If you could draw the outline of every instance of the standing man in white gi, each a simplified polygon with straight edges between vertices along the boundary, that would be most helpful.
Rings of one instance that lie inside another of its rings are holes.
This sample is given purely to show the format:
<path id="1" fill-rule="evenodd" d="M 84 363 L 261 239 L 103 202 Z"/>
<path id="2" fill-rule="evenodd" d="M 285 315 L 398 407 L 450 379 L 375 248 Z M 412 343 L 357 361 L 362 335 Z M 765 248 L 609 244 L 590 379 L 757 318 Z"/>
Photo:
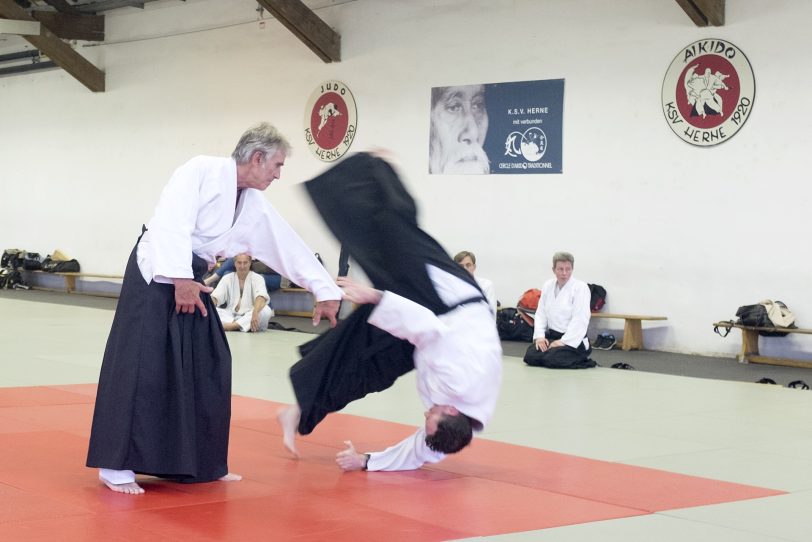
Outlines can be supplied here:
<path id="1" fill-rule="evenodd" d="M 243 253 L 233 257 L 236 271 L 228 274 L 221 279 L 211 295 L 224 329 L 228 331 L 259 332 L 267 329 L 269 320 L 273 317 L 273 311 L 269 305 L 269 297 L 264 278 L 251 270 L 252 259 L 250 255 Z"/>
<path id="2" fill-rule="evenodd" d="M 366 154 L 359 154 L 345 160 L 305 185 L 316 208 L 349 255 L 358 263 L 375 287 L 360 285 L 347 278 L 338 278 L 347 299 L 361 305 L 335 328 L 300 347 L 303 358 L 289 370 L 297 403 L 279 412 L 284 445 L 296 455 L 295 434 L 308 435 L 327 414 L 340 410 L 349 402 L 390 387 L 397 378 L 415 369 L 417 375 L 417 391 L 426 409 L 424 425 L 410 437 L 384 451 L 367 454 L 357 453 L 348 440 L 347 449 L 339 453 L 335 461 L 345 470 L 412 470 L 462 450 L 492 417 L 500 387 L 502 370 L 502 351 L 494 320 L 483 294 L 472 276 L 452 260 L 439 244 L 418 226 L 416 205 L 391 166 L 382 159 Z"/>
<path id="3" fill-rule="evenodd" d="M 272 125 L 264 122 L 245 131 L 230 158 L 198 156 L 177 169 L 164 190 L 153 215 L 130 256 L 102 365 L 86 466 L 100 468 L 99 477 L 113 491 L 131 494 L 144 493 L 134 474 L 146 474 L 186 483 L 241 479 L 227 470 L 231 394 L 231 356 L 223 328 L 202 277 L 220 256 L 248 253 L 311 291 L 315 295 L 314 324 L 326 316 L 334 326 L 341 292 L 310 249 L 267 201 L 261 192 L 278 178 L 290 146 Z"/>

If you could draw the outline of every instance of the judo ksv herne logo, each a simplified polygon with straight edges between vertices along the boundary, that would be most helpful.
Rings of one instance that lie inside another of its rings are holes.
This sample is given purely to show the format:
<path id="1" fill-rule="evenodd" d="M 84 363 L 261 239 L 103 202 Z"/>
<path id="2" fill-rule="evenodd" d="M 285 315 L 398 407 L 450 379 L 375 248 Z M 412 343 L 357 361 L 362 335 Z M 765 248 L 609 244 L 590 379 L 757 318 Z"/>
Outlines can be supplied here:
<path id="1" fill-rule="evenodd" d="M 304 134 L 308 147 L 315 156 L 321 160 L 327 162 L 335 161 L 346 153 L 349 149 L 355 136 L 357 125 L 357 113 L 354 98 L 348 87 L 344 83 L 332 80 L 322 83 L 312 94 L 305 109 L 304 128 Z"/>
<path id="2" fill-rule="evenodd" d="M 710 147 L 726 141 L 739 131 L 749 117 L 753 105 L 755 90 L 754 75 L 749 61 L 741 50 L 729 42 L 719 39 L 704 39 L 688 45 L 674 58 L 665 75 L 662 90 L 663 111 L 670 128 L 684 141 L 697 146 Z"/>

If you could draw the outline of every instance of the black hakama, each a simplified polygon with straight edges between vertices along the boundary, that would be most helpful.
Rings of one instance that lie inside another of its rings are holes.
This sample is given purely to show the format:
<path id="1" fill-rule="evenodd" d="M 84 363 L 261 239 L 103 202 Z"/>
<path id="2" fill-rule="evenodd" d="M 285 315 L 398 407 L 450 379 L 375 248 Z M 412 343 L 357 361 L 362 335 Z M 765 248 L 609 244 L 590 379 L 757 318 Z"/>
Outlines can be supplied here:
<path id="1" fill-rule="evenodd" d="M 359 264 L 376 289 L 390 291 L 421 305 L 438 315 L 452 310 L 439 297 L 427 272 L 427 264 L 453 275 L 479 289 L 471 275 L 452 260 L 439 243 L 418 226 L 416 204 L 388 162 L 365 154 L 357 154 L 304 184 L 317 209 L 346 252 Z M 390 387 L 398 377 L 414 369 L 414 346 L 383 331 L 366 321 L 375 306 L 362 305 L 336 327 L 300 348 L 303 358 L 290 369 L 290 378 L 302 413 L 298 429 L 299 434 L 309 434 L 328 413 L 338 411 L 352 401 Z"/>
<path id="2" fill-rule="evenodd" d="M 543 352 L 535 348 L 535 341 L 534 341 L 528 348 L 523 359 L 525 363 L 531 366 L 543 367 L 557 369 L 573 369 L 592 368 L 598 364 L 589 357 L 593 349 L 585 347 L 582 340 L 577 348 L 567 345 L 553 348 L 549 348 Z M 562 338 L 564 333 L 548 329 L 545 333 L 545 337 L 551 342 Z"/>
<path id="3" fill-rule="evenodd" d="M 204 318 L 197 309 L 193 314 L 175 313 L 174 285 L 144 281 L 136 261 L 137 244 L 129 258 L 115 315 L 105 351 L 100 375 L 87 461 L 87 466 L 117 470 L 128 470 L 189 483 L 214 481 L 228 473 L 227 459 L 231 405 L 231 353 L 215 307 L 209 294 L 200 295 L 208 313 Z M 195 279 L 200 283 L 208 267 L 204 259 L 194 256 L 192 264 Z"/>

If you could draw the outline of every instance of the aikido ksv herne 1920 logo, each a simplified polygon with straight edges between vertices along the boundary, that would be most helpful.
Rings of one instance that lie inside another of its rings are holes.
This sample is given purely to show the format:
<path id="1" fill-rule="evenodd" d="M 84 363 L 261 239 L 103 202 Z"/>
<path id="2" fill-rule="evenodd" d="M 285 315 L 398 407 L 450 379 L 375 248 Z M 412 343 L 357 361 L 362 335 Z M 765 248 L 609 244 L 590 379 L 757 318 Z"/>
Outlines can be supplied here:
<path id="1" fill-rule="evenodd" d="M 312 93 L 305 109 L 304 124 L 304 134 L 308 147 L 315 156 L 321 160 L 327 162 L 335 161 L 346 153 L 349 149 L 355 136 L 357 124 L 357 113 L 354 98 L 347 85 L 339 81 L 331 80 L 323 83 Z"/>
<path id="2" fill-rule="evenodd" d="M 755 91 L 754 75 L 748 59 L 740 49 L 731 43 L 720 39 L 704 39 L 688 45 L 674 58 L 665 75 L 662 90 L 662 106 L 667 121 L 672 130 L 683 140 L 693 145 L 706 147 L 713 146 L 728 140 L 740 130 L 752 111 Z"/>

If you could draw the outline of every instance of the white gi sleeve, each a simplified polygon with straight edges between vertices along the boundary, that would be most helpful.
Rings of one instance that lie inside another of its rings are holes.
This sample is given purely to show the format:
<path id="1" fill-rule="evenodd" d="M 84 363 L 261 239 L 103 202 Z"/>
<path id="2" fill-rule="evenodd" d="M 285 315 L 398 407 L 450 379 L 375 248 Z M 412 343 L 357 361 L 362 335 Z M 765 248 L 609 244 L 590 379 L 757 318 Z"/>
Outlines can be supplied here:
<path id="1" fill-rule="evenodd" d="M 414 470 L 419 468 L 426 463 L 436 463 L 444 459 L 445 454 L 431 450 L 425 442 L 425 429 L 421 427 L 412 436 L 408 437 L 399 443 L 379 452 L 368 452 L 370 456 L 367 466 L 367 471 L 391 471 Z"/>
<path id="2" fill-rule="evenodd" d="M 235 273 L 229 273 L 220 279 L 211 295 L 212 298 L 215 298 L 218 307 L 223 304 L 229 305 L 231 300 L 229 294 L 233 277 L 229 277 Z"/>
<path id="3" fill-rule="evenodd" d="M 494 289 L 493 283 L 489 280 L 482 280 L 476 279 L 481 288 L 491 311 L 495 315 L 497 311 L 497 300 Z"/>
<path id="4" fill-rule="evenodd" d="M 250 272 L 249 276 L 251 279 L 252 294 L 251 298 L 252 306 L 254 301 L 255 303 L 257 297 L 262 297 L 269 301 L 269 296 L 265 282 L 264 277 L 258 273 L 254 272 Z"/>
<path id="5" fill-rule="evenodd" d="M 591 315 L 590 308 L 590 295 L 589 288 L 584 284 L 578 284 L 573 293 L 573 297 L 572 316 L 569 324 L 561 340 L 567 345 L 577 349 L 586 335 Z"/>
<path id="6" fill-rule="evenodd" d="M 534 318 L 534 330 L 533 341 L 544 337 L 548 326 L 546 311 L 546 301 L 545 296 L 554 295 L 553 291 L 548 294 L 548 290 L 545 283 L 545 287 L 542 291 Z"/>
<path id="7" fill-rule="evenodd" d="M 248 225 L 253 235 L 247 235 L 238 241 L 243 245 L 231 248 L 240 252 L 247 252 L 279 273 L 312 293 L 317 301 L 339 300 L 343 297 L 340 289 L 321 263 L 315 258 L 314 253 L 276 210 L 267 202 L 263 201 L 259 216 L 250 220 Z M 255 198 L 260 196 L 251 194 Z M 261 230 L 261 235 L 256 234 Z"/>
<path id="8" fill-rule="evenodd" d="M 152 267 L 152 275 L 170 278 L 192 278 L 191 262 L 192 256 L 192 235 L 197 221 L 200 203 L 200 191 L 203 174 L 197 161 L 192 160 L 177 168 L 161 195 L 153 217 L 149 223 L 150 239 L 149 245 L 151 253 L 149 257 Z"/>
<path id="9" fill-rule="evenodd" d="M 368 319 L 369 323 L 401 339 L 407 340 L 418 348 L 435 341 L 447 332 L 448 328 L 432 311 L 403 297 L 386 290 L 379 303 L 375 308 Z"/>

